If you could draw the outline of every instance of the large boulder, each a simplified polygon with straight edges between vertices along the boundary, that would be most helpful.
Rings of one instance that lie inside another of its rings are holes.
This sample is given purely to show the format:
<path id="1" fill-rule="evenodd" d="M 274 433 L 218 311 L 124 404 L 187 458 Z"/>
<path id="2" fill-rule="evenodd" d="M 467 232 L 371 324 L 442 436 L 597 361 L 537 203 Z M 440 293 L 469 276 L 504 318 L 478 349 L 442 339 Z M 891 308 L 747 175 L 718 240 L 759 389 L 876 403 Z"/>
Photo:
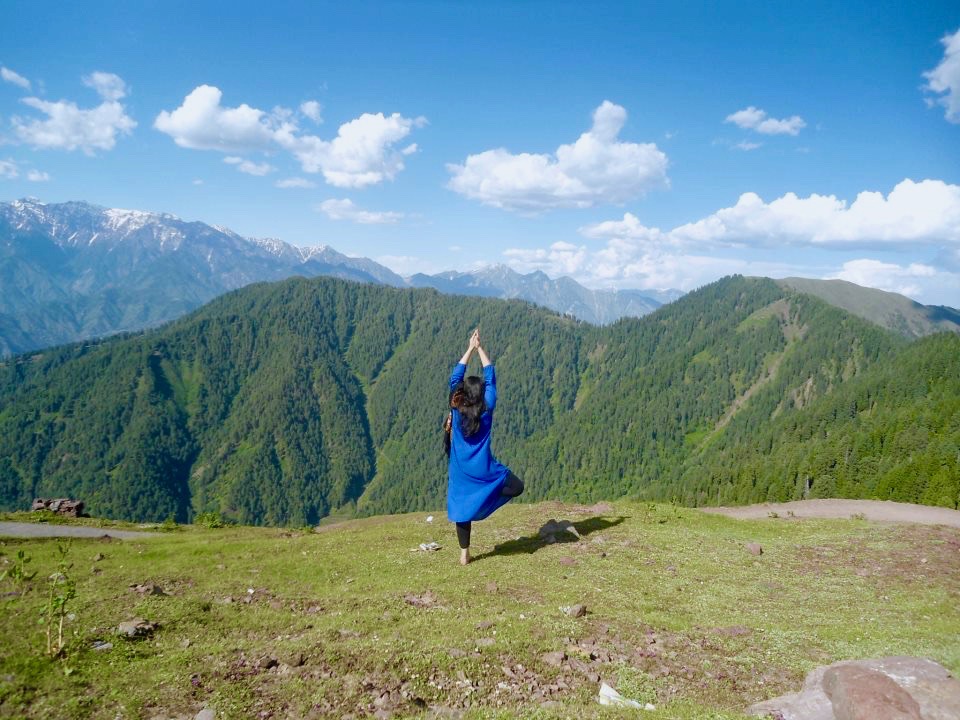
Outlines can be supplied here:
<path id="1" fill-rule="evenodd" d="M 957 720 L 960 716 L 960 681 L 953 677 L 944 667 L 929 659 L 908 657 L 888 657 L 876 659 L 840 662 L 816 668 L 808 674 L 800 691 L 752 705 L 746 710 L 747 714 L 784 720 Z"/>

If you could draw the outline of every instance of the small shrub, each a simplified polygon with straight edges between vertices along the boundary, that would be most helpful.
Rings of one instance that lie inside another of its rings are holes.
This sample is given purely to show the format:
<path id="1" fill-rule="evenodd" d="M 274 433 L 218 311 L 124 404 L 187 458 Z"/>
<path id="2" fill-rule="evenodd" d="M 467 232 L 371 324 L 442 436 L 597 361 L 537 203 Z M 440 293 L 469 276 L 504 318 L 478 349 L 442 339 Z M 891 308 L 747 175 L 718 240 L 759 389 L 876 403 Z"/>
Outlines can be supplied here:
<path id="1" fill-rule="evenodd" d="M 67 604 L 76 597 L 76 584 L 69 574 L 72 564 L 67 564 L 67 558 L 70 548 L 70 543 L 62 544 L 58 543 L 58 562 L 57 571 L 49 576 L 49 581 L 47 602 L 40 610 L 39 624 L 46 626 L 46 651 L 49 656 L 60 657 L 64 649 L 63 630 L 64 621 L 67 615 Z M 56 640 L 54 640 L 54 627 L 56 627 Z"/>
<path id="2" fill-rule="evenodd" d="M 5 579 L 9 579 L 13 585 L 17 594 L 22 594 L 25 582 L 32 580 L 36 576 L 36 571 L 28 574 L 25 570 L 25 566 L 31 562 L 31 558 L 22 548 L 18 550 L 16 558 L 11 566 L 0 573 L 0 583 Z"/>
<path id="3" fill-rule="evenodd" d="M 216 512 L 209 511 L 198 514 L 194 520 L 194 524 L 203 526 L 212 529 L 222 528 L 225 527 L 226 523 L 222 516 Z"/>
<path id="4" fill-rule="evenodd" d="M 859 513 L 854 513 L 850 515 L 850 518 L 854 520 L 866 520 L 866 515 L 862 512 L 857 512 Z"/>

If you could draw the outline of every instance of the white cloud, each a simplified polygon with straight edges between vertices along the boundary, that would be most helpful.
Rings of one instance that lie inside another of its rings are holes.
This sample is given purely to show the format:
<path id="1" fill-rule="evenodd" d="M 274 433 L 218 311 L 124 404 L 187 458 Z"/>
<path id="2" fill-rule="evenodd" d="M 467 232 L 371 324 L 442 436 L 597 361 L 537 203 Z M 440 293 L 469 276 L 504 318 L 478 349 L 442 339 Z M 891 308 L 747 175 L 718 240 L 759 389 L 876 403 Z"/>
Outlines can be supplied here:
<path id="1" fill-rule="evenodd" d="M 276 141 L 299 160 L 304 171 L 311 173 L 321 172 L 327 183 L 339 187 L 359 188 L 393 179 L 404 167 L 402 153 L 393 149 L 393 145 L 404 139 L 414 127 L 421 127 L 427 123 L 424 118 L 408 119 L 397 113 L 387 116 L 382 113 L 364 113 L 359 117 L 341 125 L 335 138 L 329 141 L 310 135 L 297 135 L 287 130 L 277 133 Z"/>
<path id="2" fill-rule="evenodd" d="M 749 151 L 757 149 L 761 147 L 763 143 L 758 143 L 746 141 L 742 141 L 732 146 L 736 149 L 744 151 Z"/>
<path id="3" fill-rule="evenodd" d="M 19 177 L 19 169 L 15 161 L 9 159 L 7 160 L 0 160 L 0 178 L 7 179 L 15 179 Z"/>
<path id="4" fill-rule="evenodd" d="M 110 73 L 96 72 L 83 78 L 83 82 L 97 92 L 103 100 L 102 104 L 89 109 L 81 109 L 73 102 L 65 100 L 50 102 L 34 97 L 22 98 L 22 103 L 46 115 L 47 119 L 33 119 L 14 116 L 11 121 L 15 136 L 19 141 L 41 149 L 81 150 L 88 155 L 93 155 L 96 150 L 110 150 L 115 146 L 118 135 L 129 135 L 138 124 L 126 114 L 124 106 L 118 101 L 126 94 L 126 86 L 119 77 Z"/>
<path id="5" fill-rule="evenodd" d="M 903 180 L 888 193 L 861 192 L 851 204 L 832 196 L 812 195 L 803 199 L 790 192 L 768 203 L 752 192 L 742 195 L 733 207 L 721 209 L 697 221 L 666 230 L 644 225 L 636 215 L 626 212 L 622 218 L 580 227 L 580 234 L 594 242 L 582 245 L 560 242 L 545 248 L 511 248 L 504 253 L 508 263 L 519 271 L 541 270 L 553 276 L 569 275 L 588 286 L 691 289 L 729 273 L 782 277 L 793 275 L 840 277 L 861 284 L 897 291 L 931 303 L 960 304 L 960 186 L 933 180 L 918 182 Z M 924 250 L 937 258 L 933 263 L 914 262 L 900 266 L 867 259 L 851 261 L 838 270 L 835 265 L 798 267 L 793 262 L 750 259 L 757 249 L 782 251 L 789 247 L 896 250 Z"/>
<path id="6" fill-rule="evenodd" d="M 831 279 L 842 279 L 856 284 L 894 292 L 916 298 L 924 295 L 924 288 L 940 275 L 951 276 L 955 287 L 960 286 L 960 275 L 940 272 L 931 266 L 920 263 L 912 263 L 905 266 L 865 258 L 845 262 L 841 270 L 827 277 Z"/>
<path id="7" fill-rule="evenodd" d="M 247 174 L 255 176 L 263 176 L 272 172 L 276 169 L 267 162 L 258 163 L 235 156 L 229 156 L 224 158 L 224 163 L 236 166 L 238 171 Z"/>
<path id="8" fill-rule="evenodd" d="M 292 177 L 290 178 L 282 179 L 275 182 L 276 187 L 285 189 L 294 188 L 310 189 L 316 187 L 316 183 L 308 179 L 297 177 Z"/>
<path id="9" fill-rule="evenodd" d="M 682 225 L 668 231 L 643 226 L 636 217 L 627 212 L 621 221 L 609 221 L 581 228 L 581 235 L 592 238 L 629 238 L 678 245 L 780 245 L 787 244 L 838 247 L 888 245 L 910 246 L 920 243 L 935 245 L 960 242 L 960 187 L 937 180 L 914 181 L 907 178 L 896 185 L 887 196 L 873 191 L 860 192 L 851 204 L 832 195 L 810 195 L 804 199 L 791 192 L 768 203 L 752 192 L 742 194 L 733 207 L 725 208 L 697 221 Z"/>
<path id="10" fill-rule="evenodd" d="M 115 74 L 98 71 L 82 78 L 82 82 L 87 86 L 95 90 L 100 97 L 106 101 L 118 101 L 127 95 L 127 91 L 126 86 L 123 80 Z"/>
<path id="11" fill-rule="evenodd" d="M 769 135 L 784 134 L 795 136 L 807 125 L 800 116 L 795 115 L 789 118 L 779 119 L 767 117 L 767 113 L 763 110 L 752 106 L 726 116 L 725 122 L 732 123 L 743 129 L 750 129 L 760 133 Z"/>
<path id="12" fill-rule="evenodd" d="M 642 144 L 619 141 L 618 136 L 627 118 L 626 109 L 605 100 L 593 113 L 593 126 L 573 143 L 559 146 L 554 154 L 511 153 L 503 147 L 468 156 L 462 165 L 448 163 L 447 168 L 452 175 L 447 187 L 467 197 L 498 208 L 527 212 L 538 212 L 556 208 L 572 207 L 583 208 L 602 203 L 620 203 L 640 196 L 653 187 L 669 185 L 666 173 L 668 158 L 654 143 Z"/>
<path id="13" fill-rule="evenodd" d="M 202 84 L 186 96 L 181 106 L 171 112 L 162 111 L 154 121 L 154 128 L 171 136 L 177 145 L 184 148 L 228 152 L 266 150 L 272 146 L 277 126 L 276 120 L 263 111 L 244 104 L 234 108 L 221 107 L 222 92 L 218 88 Z"/>
<path id="14" fill-rule="evenodd" d="M 0 78 L 5 82 L 13 84 L 29 91 L 31 88 L 31 84 L 28 79 L 5 67 L 0 67 Z"/>
<path id="15" fill-rule="evenodd" d="M 201 179 L 193 179 L 192 184 L 196 186 L 200 186 L 204 184 L 204 181 Z"/>
<path id="16" fill-rule="evenodd" d="M 651 241 L 669 241 L 669 237 L 658 229 L 644 226 L 636 216 L 628 212 L 624 216 L 622 220 L 612 220 L 586 226 L 580 228 L 579 233 L 586 237 L 595 239 L 612 238 L 622 238 L 641 239 Z"/>
<path id="17" fill-rule="evenodd" d="M 403 255 L 383 255 L 373 258 L 376 262 L 387 267 L 394 272 L 403 277 L 408 277 L 416 273 L 434 274 L 450 268 L 441 267 L 436 262 L 419 257 Z"/>
<path id="18" fill-rule="evenodd" d="M 954 34 L 945 36 L 940 40 L 944 47 L 944 56 L 940 63 L 932 70 L 922 73 L 928 82 L 924 89 L 930 92 L 943 95 L 935 100 L 929 100 L 930 105 L 937 104 L 946 108 L 945 117 L 950 123 L 960 123 L 960 28 Z"/>
<path id="19" fill-rule="evenodd" d="M 319 124 L 322 123 L 322 105 L 317 101 L 312 100 L 301 103 L 300 107 L 301 113 L 315 123 Z"/>
<path id="20" fill-rule="evenodd" d="M 685 253 L 667 248 L 651 247 L 635 240 L 611 239 L 603 249 L 595 251 L 568 243 L 555 243 L 546 249 L 510 249 L 504 252 L 507 264 L 525 274 L 539 269 L 552 277 L 571 276 L 588 287 L 608 287 L 663 290 L 672 288 L 688 291 L 728 274 L 737 273 L 753 275 L 784 276 L 795 272 L 795 268 L 781 264 Z"/>
<path id="21" fill-rule="evenodd" d="M 50 180 L 50 177 L 48 173 L 34 169 L 32 169 L 27 172 L 27 180 L 31 182 L 45 182 Z"/>
<path id="22" fill-rule="evenodd" d="M 392 224 L 403 218 L 403 213 L 393 212 L 379 212 L 362 210 L 349 199 L 327 199 L 315 207 L 333 220 L 347 220 L 362 224 Z"/>
<path id="23" fill-rule="evenodd" d="M 245 104 L 233 108 L 221 106 L 222 94 L 217 87 L 203 85 L 194 89 L 174 111 L 161 111 L 155 120 L 154 128 L 171 136 L 179 146 L 191 149 L 214 150 L 226 153 L 265 151 L 282 148 L 296 157 L 305 173 L 322 173 L 327 183 L 339 187 L 359 188 L 393 179 L 404 168 L 403 151 L 394 150 L 394 145 L 402 140 L 415 128 L 427 124 L 424 118 L 406 118 L 397 113 L 390 115 L 366 113 L 340 126 L 337 136 L 330 140 L 302 133 L 291 110 L 279 106 L 268 113 Z M 301 105 L 301 113 L 318 122 L 320 110 L 319 102 L 308 101 Z"/>

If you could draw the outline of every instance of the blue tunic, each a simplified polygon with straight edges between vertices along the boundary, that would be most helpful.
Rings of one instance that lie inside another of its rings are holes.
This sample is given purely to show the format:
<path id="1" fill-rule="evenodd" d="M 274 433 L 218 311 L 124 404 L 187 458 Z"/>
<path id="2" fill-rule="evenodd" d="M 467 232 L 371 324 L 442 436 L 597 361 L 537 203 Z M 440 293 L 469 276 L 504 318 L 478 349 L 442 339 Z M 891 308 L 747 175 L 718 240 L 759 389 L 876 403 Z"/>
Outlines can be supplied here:
<path id="1" fill-rule="evenodd" d="M 490 449 L 493 415 L 497 394 L 494 368 L 492 364 L 483 368 L 485 384 L 485 398 L 486 410 L 481 417 L 479 430 L 469 437 L 463 437 L 460 414 L 456 409 L 452 409 L 451 446 L 449 461 L 447 511 L 449 521 L 464 522 L 484 519 L 512 498 L 500 495 L 510 470 L 494 458 Z M 459 362 L 453 369 L 450 379 L 450 390 L 454 389 L 464 378 L 466 366 Z"/>

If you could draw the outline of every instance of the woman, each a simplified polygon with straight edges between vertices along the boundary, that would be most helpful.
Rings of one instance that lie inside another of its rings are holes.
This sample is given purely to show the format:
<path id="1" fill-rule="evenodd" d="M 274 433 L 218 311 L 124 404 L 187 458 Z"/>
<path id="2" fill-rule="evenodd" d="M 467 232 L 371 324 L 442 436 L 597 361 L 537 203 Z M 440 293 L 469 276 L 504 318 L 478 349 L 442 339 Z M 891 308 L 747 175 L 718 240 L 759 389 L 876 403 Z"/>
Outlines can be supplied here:
<path id="1" fill-rule="evenodd" d="M 451 373 L 449 402 L 451 409 L 448 419 L 449 446 L 448 487 L 447 511 L 449 520 L 455 522 L 461 554 L 460 563 L 464 566 L 470 562 L 469 547 L 472 521 L 485 519 L 498 508 L 523 492 L 524 483 L 493 457 L 490 448 L 493 413 L 497 397 L 494 367 L 481 345 L 478 328 L 471 336 L 467 350 Z M 483 369 L 484 379 L 475 376 L 464 377 L 469 360 L 474 350 L 478 353 Z"/>

